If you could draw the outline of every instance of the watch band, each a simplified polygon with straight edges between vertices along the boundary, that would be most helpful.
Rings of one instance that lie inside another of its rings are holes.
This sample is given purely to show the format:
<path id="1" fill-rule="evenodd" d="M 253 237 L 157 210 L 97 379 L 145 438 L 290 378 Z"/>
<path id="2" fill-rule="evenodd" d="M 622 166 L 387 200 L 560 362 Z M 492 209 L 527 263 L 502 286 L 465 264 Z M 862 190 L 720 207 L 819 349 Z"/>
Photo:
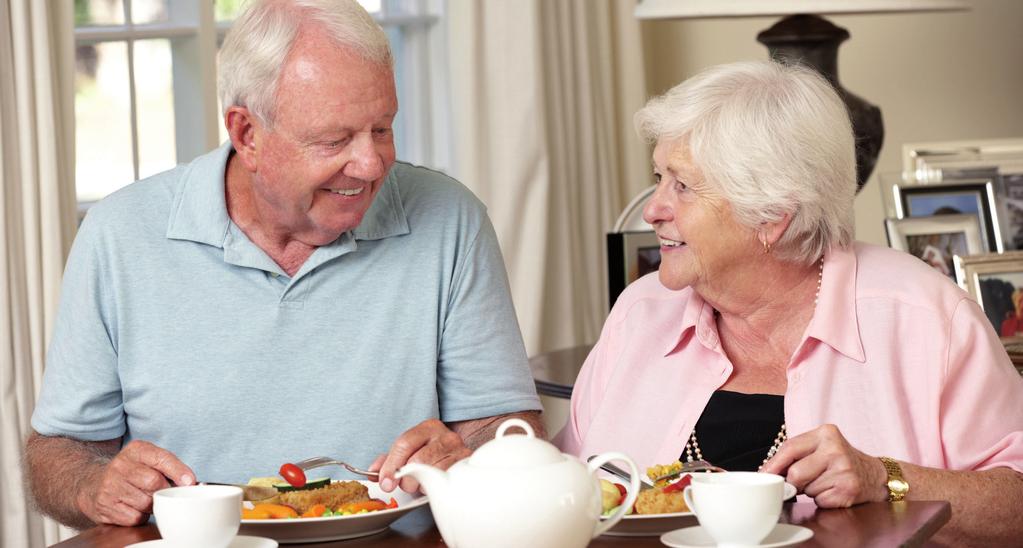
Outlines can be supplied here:
<path id="1" fill-rule="evenodd" d="M 888 500 L 893 502 L 904 500 L 909 491 L 910 487 L 902 473 L 901 467 L 897 461 L 887 457 L 879 457 L 885 468 L 887 473 L 887 477 L 886 486 L 889 493 Z"/>

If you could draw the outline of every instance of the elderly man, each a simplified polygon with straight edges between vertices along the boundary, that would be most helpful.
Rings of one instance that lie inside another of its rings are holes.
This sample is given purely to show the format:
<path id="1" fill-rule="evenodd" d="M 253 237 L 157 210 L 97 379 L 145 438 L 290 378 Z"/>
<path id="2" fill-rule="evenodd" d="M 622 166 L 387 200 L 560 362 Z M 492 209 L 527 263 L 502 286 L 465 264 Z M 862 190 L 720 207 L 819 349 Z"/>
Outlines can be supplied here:
<path id="1" fill-rule="evenodd" d="M 220 54 L 220 85 L 230 142 L 191 163 L 133 184 L 95 206 L 84 222 L 69 259 L 46 375 L 26 449 L 31 486 L 40 508 L 66 524 L 81 527 L 94 523 L 136 524 L 146 520 L 155 489 L 202 480 L 232 482 L 273 474 L 281 463 L 328 454 L 381 471 L 381 488 L 395 489 L 394 471 L 409 460 L 446 468 L 491 437 L 502 417 L 524 417 L 540 431 L 539 405 L 527 366 L 494 230 L 481 203 L 456 181 L 436 172 L 396 162 L 391 126 L 398 107 L 386 35 L 354 0 L 253 1 L 237 21 Z M 412 491 L 419 486 L 406 477 L 400 487 Z"/>

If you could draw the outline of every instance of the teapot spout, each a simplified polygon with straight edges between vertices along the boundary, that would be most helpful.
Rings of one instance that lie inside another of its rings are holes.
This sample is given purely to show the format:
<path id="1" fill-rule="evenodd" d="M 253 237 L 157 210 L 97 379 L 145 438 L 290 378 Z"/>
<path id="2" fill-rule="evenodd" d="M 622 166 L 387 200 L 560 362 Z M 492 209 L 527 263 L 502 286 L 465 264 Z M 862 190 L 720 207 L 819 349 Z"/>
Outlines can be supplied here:
<path id="1" fill-rule="evenodd" d="M 448 473 L 435 467 L 419 463 L 408 463 L 396 472 L 395 477 L 399 479 L 406 476 L 410 476 L 417 480 L 423 487 L 424 492 L 430 497 L 431 501 L 447 500 L 448 482 Z"/>

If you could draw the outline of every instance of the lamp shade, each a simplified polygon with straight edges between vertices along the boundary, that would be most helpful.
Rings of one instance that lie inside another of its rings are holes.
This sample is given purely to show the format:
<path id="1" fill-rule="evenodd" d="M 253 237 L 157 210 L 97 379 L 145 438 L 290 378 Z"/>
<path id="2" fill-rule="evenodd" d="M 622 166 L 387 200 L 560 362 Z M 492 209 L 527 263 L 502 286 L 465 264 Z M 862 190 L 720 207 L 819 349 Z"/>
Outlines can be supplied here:
<path id="1" fill-rule="evenodd" d="M 800 14 L 854 14 L 900 12 L 949 11 L 968 10 L 970 7 L 966 0 L 775 0 L 771 1 L 759 0 L 640 0 L 633 14 L 640 19 L 672 19 L 738 17 L 781 16 Z"/>

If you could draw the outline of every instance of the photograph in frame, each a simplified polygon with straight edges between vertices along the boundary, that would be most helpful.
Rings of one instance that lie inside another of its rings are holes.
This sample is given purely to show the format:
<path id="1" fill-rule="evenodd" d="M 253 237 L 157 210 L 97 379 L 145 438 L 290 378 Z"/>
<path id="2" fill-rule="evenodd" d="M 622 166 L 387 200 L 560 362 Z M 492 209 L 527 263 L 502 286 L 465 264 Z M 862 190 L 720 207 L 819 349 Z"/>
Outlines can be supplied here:
<path id="1" fill-rule="evenodd" d="M 894 185 L 893 189 L 897 218 L 906 218 L 960 214 L 974 215 L 978 220 L 981 232 L 982 246 L 985 251 L 1000 252 L 1004 250 L 994 183 L 992 179 L 948 182 L 940 184 L 914 185 Z"/>
<path id="2" fill-rule="evenodd" d="M 1005 341 L 1023 341 L 1023 251 L 1013 251 L 999 254 L 990 253 L 955 257 L 957 281 L 981 307 L 996 332 Z"/>
<path id="3" fill-rule="evenodd" d="M 954 257 L 958 256 L 979 254 L 985 251 L 981 235 L 977 216 L 966 214 L 950 214 L 925 217 L 913 217 L 901 219 L 886 219 L 886 231 L 890 247 L 910 253 L 953 281 L 957 282 Z"/>
<path id="4" fill-rule="evenodd" d="M 1004 206 L 1004 222 L 1003 239 L 1008 249 L 1018 250 L 1023 249 L 1023 168 L 1018 172 L 1008 172 L 999 174 L 1003 198 L 1002 202 Z"/>
<path id="5" fill-rule="evenodd" d="M 658 270 L 660 262 L 660 244 L 655 232 L 651 231 L 607 233 L 608 280 L 609 284 L 609 305 L 613 306 L 619 294 L 624 290 L 626 286 L 644 275 Z"/>

